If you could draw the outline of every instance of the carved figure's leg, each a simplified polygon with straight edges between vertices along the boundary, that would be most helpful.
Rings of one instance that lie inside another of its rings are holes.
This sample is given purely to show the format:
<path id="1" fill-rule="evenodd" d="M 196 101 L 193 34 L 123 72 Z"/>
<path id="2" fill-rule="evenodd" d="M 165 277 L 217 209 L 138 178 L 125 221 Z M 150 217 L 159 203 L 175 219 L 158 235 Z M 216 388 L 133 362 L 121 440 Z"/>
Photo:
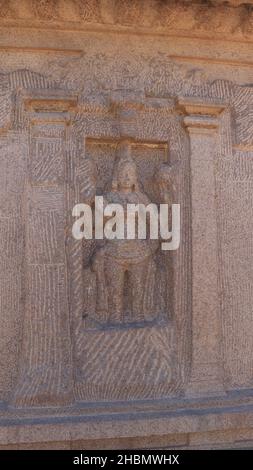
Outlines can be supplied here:
<path id="1" fill-rule="evenodd" d="M 145 317 L 143 309 L 143 298 L 145 286 L 145 282 L 150 260 L 148 258 L 144 261 L 136 264 L 132 264 L 129 270 L 132 295 L 132 310 L 133 320 L 139 322 L 144 321 Z"/>
<path id="2" fill-rule="evenodd" d="M 108 291 L 109 322 L 110 324 L 119 323 L 123 322 L 123 303 L 124 281 L 124 277 L 125 267 L 113 259 L 106 258 L 105 263 L 105 269 L 106 283 Z"/>

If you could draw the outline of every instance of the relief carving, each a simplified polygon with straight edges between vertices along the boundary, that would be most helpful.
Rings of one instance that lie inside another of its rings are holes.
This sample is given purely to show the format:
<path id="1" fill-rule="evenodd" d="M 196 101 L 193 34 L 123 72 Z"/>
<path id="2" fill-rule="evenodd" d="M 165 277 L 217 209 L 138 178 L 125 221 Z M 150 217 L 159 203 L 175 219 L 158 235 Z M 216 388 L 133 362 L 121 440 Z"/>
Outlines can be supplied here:
<path id="1" fill-rule="evenodd" d="M 24 331 L 29 339 L 24 341 L 25 348 L 22 354 L 22 374 L 14 402 L 19 405 L 35 405 L 40 392 L 44 403 L 56 403 L 65 377 L 65 361 L 52 367 L 49 345 L 59 340 L 58 350 L 65 349 L 59 339 L 66 334 L 73 346 L 74 391 L 61 399 L 65 403 L 73 400 L 143 398 L 152 396 L 158 389 L 161 396 L 173 396 L 182 391 L 188 377 L 191 361 L 190 272 L 190 237 L 191 223 L 188 143 L 182 123 L 182 108 L 177 103 L 177 96 L 195 97 L 202 101 L 207 92 L 211 95 L 210 100 L 219 102 L 222 94 L 236 109 L 236 131 L 242 143 L 252 142 L 251 123 L 248 108 L 252 98 L 252 90 L 223 80 L 208 81 L 202 71 L 179 66 L 159 54 L 149 61 L 144 73 L 139 73 L 146 58 L 140 56 L 138 72 L 135 77 L 136 55 L 130 60 L 119 57 L 117 65 L 119 71 L 126 63 L 132 89 L 140 89 L 141 93 L 131 101 L 127 91 L 120 90 L 122 111 L 118 112 L 114 90 L 118 90 L 118 83 L 111 80 L 116 55 L 102 53 L 93 60 L 90 53 L 74 62 L 66 59 L 66 78 L 59 77 L 54 68 L 50 78 L 25 68 L 2 74 L 1 98 L 9 113 L 9 122 L 4 113 L 0 116 L 9 139 L 8 125 L 18 134 L 27 133 L 26 149 L 30 181 L 33 187 L 30 200 L 36 207 L 31 206 L 27 248 L 29 252 L 25 259 L 25 268 L 30 270 Z M 107 203 L 121 202 L 124 208 L 128 202 L 148 204 L 166 202 L 170 204 L 172 189 L 175 193 L 173 200 L 181 204 L 184 221 L 180 254 L 162 253 L 159 242 L 151 240 L 102 241 L 90 240 L 72 245 L 70 250 L 65 239 L 67 222 L 64 218 L 66 201 L 71 200 L 69 216 L 75 202 L 92 202 L 96 195 L 102 195 Z M 35 309 L 34 305 L 39 305 L 37 315 L 43 325 L 43 342 L 39 342 L 31 326 Z M 95 64 L 101 68 L 107 63 L 100 83 L 94 82 L 93 71 Z M 87 99 L 84 89 L 88 75 L 96 90 Z M 122 374 L 125 357 L 132 354 L 134 348 L 133 364 Z M 52 377 L 41 392 L 41 369 Z M 73 113 L 69 95 L 71 88 L 79 103 Z M 30 119 L 35 113 L 42 119 L 37 130 L 36 119 L 31 127 Z M 33 226 L 46 235 L 37 240 L 32 231 Z M 59 300 L 48 300 L 49 287 Z M 142 360 L 135 361 L 145 353 L 145 374 Z M 130 138 L 127 144 L 121 140 L 126 134 Z M 73 323 L 69 334 L 68 317 Z M 70 113 L 65 123 L 65 110 Z M 93 165 L 97 169 L 92 176 Z"/>
<path id="2" fill-rule="evenodd" d="M 89 291 L 88 297 L 92 295 L 93 299 L 85 303 L 88 308 L 83 317 L 88 318 L 87 326 L 94 327 L 136 324 L 142 324 L 166 319 L 167 315 L 164 311 L 165 299 L 160 299 L 160 294 L 163 290 L 161 285 L 165 280 L 157 265 L 157 254 L 159 250 L 159 241 L 151 239 L 149 235 L 150 231 L 148 225 L 147 230 L 147 239 L 116 239 L 103 241 L 100 245 L 98 240 L 91 260 L 90 273 L 90 284 L 85 286 L 86 296 Z M 136 164 L 131 155 L 131 144 L 126 139 L 117 145 L 117 159 L 114 165 L 113 175 L 110 189 L 103 193 L 104 203 L 120 204 L 123 208 L 125 224 L 124 231 L 126 237 L 127 204 L 142 204 L 146 207 L 151 201 L 142 188 L 142 185 L 138 178 Z M 136 232 L 138 229 L 136 218 Z M 91 304 L 93 313 L 90 312 Z"/>
<path id="3" fill-rule="evenodd" d="M 88 0 L 84 2 L 80 1 L 77 2 L 78 9 L 80 16 L 81 20 L 85 22 L 93 22 L 97 23 L 102 22 L 101 14 L 100 9 L 100 4 L 99 0 Z"/>
<path id="4" fill-rule="evenodd" d="M 252 2 L 239 1 L 235 3 L 231 1 L 224 2 L 220 1 L 205 2 L 195 1 L 188 1 L 134 0 L 88 0 L 84 1 L 80 0 L 23 0 L 22 3 L 15 0 L 0 0 L 0 17 L 6 21 L 12 20 L 23 21 L 33 19 L 39 21 L 62 22 L 66 24 L 75 22 L 81 29 L 86 23 L 107 24 L 111 26 L 122 26 L 130 28 L 137 25 L 141 28 L 152 28 L 154 32 L 159 31 L 187 31 L 191 36 L 196 34 L 208 35 L 210 30 L 220 33 L 247 37 L 252 35 Z"/>
<path id="5" fill-rule="evenodd" d="M 54 20 L 58 18 L 59 14 L 58 12 L 59 4 L 58 0 L 38 0 L 40 1 L 33 2 L 33 4 L 32 5 L 35 17 L 38 18 L 45 20 Z"/>

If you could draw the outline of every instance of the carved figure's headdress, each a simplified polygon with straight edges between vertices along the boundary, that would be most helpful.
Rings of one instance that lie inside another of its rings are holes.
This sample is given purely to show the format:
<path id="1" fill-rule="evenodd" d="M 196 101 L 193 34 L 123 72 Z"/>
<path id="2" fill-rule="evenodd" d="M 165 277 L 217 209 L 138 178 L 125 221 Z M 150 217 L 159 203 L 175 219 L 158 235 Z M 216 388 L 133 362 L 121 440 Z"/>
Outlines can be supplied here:
<path id="1" fill-rule="evenodd" d="M 116 190 L 119 189 L 119 175 L 124 171 L 125 167 L 129 167 L 131 171 L 131 175 L 133 179 L 133 184 L 135 192 L 140 190 L 138 181 L 137 170 L 136 164 L 131 155 L 131 145 L 129 139 L 124 140 L 120 141 L 117 147 L 117 157 L 118 161 L 114 173 L 112 183 L 112 190 Z"/>

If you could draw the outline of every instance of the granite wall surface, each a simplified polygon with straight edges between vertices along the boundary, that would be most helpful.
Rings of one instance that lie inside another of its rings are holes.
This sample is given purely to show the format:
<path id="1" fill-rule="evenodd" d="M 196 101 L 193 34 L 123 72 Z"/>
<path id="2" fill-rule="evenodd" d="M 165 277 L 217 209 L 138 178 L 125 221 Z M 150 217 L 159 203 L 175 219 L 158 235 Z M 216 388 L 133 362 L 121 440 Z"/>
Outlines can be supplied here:
<path id="1" fill-rule="evenodd" d="M 108 448 L 169 447 L 186 448 L 253 447 L 253 316 L 253 236 L 253 2 L 127 0 L 1 0 L 0 5 L 0 412 L 0 448 Z M 93 204 L 96 194 L 116 202 L 120 196 L 120 178 L 128 165 L 135 182 L 135 201 L 172 202 L 181 206 L 181 229 L 179 250 L 165 252 L 155 245 L 147 258 L 145 250 L 139 254 L 139 245 L 129 245 L 126 256 L 116 244 L 117 258 L 109 243 L 103 246 L 95 240 L 77 241 L 72 236 L 72 208 L 79 202 Z M 138 251 L 139 263 L 132 261 Z"/>

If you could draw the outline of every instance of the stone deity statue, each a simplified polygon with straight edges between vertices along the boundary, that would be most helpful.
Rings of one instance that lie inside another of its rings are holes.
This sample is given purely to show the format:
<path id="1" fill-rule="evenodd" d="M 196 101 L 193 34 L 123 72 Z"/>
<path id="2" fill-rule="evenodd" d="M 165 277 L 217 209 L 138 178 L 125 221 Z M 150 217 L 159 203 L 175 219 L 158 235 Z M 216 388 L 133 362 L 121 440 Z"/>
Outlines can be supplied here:
<path id="1" fill-rule="evenodd" d="M 159 240 L 150 240 L 147 226 L 147 239 L 126 239 L 127 204 L 142 204 L 146 207 L 150 202 L 148 196 L 141 190 L 137 175 L 137 167 L 130 154 L 130 143 L 124 141 L 119 144 L 117 162 L 110 191 L 104 194 L 104 200 L 108 203 L 115 203 L 120 204 L 124 211 L 125 228 L 125 239 L 116 239 L 110 240 L 106 239 L 104 245 L 96 250 L 92 262 L 92 270 L 96 275 L 96 317 L 110 325 L 145 322 L 147 312 L 151 310 L 154 293 L 156 269 L 155 254 L 159 246 Z M 147 216 L 147 225 L 149 220 Z"/>

